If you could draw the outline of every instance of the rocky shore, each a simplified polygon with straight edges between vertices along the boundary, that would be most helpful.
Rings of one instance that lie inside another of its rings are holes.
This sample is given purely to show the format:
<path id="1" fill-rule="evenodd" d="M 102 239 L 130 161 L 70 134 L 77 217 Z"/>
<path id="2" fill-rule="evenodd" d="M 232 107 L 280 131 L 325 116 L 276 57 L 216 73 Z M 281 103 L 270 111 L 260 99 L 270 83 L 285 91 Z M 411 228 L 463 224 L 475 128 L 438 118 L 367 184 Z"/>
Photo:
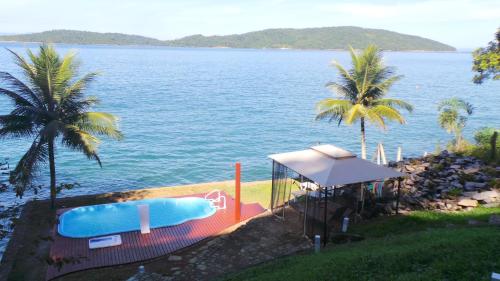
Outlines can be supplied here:
<path id="1" fill-rule="evenodd" d="M 456 155 L 445 150 L 437 155 L 430 155 L 420 158 L 410 158 L 398 163 L 391 163 L 390 166 L 395 167 L 408 175 L 404 181 L 401 195 L 400 206 L 402 210 L 429 209 L 433 210 L 456 211 L 473 208 L 480 206 L 491 207 L 500 206 L 500 167 L 492 165 L 487 165 L 480 160 L 472 157 Z"/>

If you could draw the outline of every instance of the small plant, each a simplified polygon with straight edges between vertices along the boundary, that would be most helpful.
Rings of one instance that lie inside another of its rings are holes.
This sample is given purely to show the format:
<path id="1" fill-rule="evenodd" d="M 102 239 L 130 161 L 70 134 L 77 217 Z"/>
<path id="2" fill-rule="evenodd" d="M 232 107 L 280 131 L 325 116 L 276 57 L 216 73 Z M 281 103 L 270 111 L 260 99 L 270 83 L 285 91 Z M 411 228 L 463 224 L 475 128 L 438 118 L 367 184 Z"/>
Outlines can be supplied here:
<path id="1" fill-rule="evenodd" d="M 444 165 L 440 163 L 436 164 L 434 164 L 432 165 L 432 169 L 438 172 L 440 172 L 444 170 Z"/>
<path id="2" fill-rule="evenodd" d="M 498 171 L 494 168 L 490 166 L 486 166 L 482 168 L 481 171 L 486 174 L 493 177 L 500 177 L 500 171 Z"/>
<path id="3" fill-rule="evenodd" d="M 492 188 L 500 189 L 500 179 L 496 178 L 497 179 L 492 179 L 489 183 L 488 185 Z"/>
<path id="4" fill-rule="evenodd" d="M 459 177 L 459 181 L 461 184 L 465 184 L 465 182 L 470 181 L 474 181 L 475 178 L 474 175 L 470 174 L 460 173 Z"/>
<path id="5" fill-rule="evenodd" d="M 463 151 L 464 147 L 468 145 L 465 141 L 462 135 L 462 132 L 465 127 L 467 121 L 469 116 L 473 114 L 473 106 L 469 103 L 461 99 L 456 98 L 452 98 L 443 101 L 439 104 L 438 109 L 440 112 L 438 120 L 439 121 L 439 125 L 449 133 L 454 134 L 454 138 L 451 144 L 452 151 Z"/>
<path id="6" fill-rule="evenodd" d="M 462 193 L 462 189 L 460 188 L 453 188 L 449 190 L 447 194 L 449 197 L 454 198 L 459 197 Z"/>
<path id="7" fill-rule="evenodd" d="M 434 153 L 435 155 L 439 155 L 443 150 L 443 148 L 441 142 L 438 142 L 435 147 L 435 151 Z"/>
<path id="8" fill-rule="evenodd" d="M 76 182 L 72 183 L 60 183 L 58 187 L 57 185 L 56 192 L 58 194 L 63 190 L 71 190 L 76 187 L 80 187 L 80 184 Z"/>
<path id="9" fill-rule="evenodd" d="M 484 127 L 476 131 L 474 135 L 474 139 L 477 145 L 490 145 L 491 138 L 495 132 L 500 132 L 500 130 L 498 129 L 493 128 L 489 127 Z M 497 143 L 497 146 L 500 147 L 500 143 Z"/>

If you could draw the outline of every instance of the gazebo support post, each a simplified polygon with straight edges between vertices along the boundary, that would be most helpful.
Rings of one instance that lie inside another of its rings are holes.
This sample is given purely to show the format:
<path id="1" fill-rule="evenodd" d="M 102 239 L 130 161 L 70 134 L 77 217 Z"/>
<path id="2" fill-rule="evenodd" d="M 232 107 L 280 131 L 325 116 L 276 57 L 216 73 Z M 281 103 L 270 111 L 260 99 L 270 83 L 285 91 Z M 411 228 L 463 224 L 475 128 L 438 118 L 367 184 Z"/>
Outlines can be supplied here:
<path id="1" fill-rule="evenodd" d="M 360 190 L 361 198 L 361 203 L 360 214 L 362 214 L 364 210 L 364 206 L 365 198 L 364 200 L 365 194 L 364 196 L 365 187 L 365 183 L 361 183 L 360 185 L 361 191 Z"/>
<path id="2" fill-rule="evenodd" d="M 272 176 L 271 199 L 271 213 L 274 214 L 274 201 L 275 193 L 274 189 L 275 185 L 275 162 L 273 159 L 272 164 Z"/>
<path id="3" fill-rule="evenodd" d="M 327 187 L 325 187 L 325 194 L 324 198 L 325 200 L 325 204 L 324 209 L 325 207 L 324 214 L 324 230 L 323 245 L 326 246 L 327 240 Z"/>
<path id="4" fill-rule="evenodd" d="M 396 215 L 400 214 L 399 213 L 399 207 L 400 195 L 400 191 L 402 178 L 400 177 L 399 176 L 398 181 L 397 193 L 396 204 Z"/>
<path id="5" fill-rule="evenodd" d="M 306 196 L 305 207 L 304 216 L 303 233 L 304 237 L 306 237 L 307 236 L 306 231 L 306 224 L 308 208 L 308 202 L 309 192 L 306 188 Z"/>

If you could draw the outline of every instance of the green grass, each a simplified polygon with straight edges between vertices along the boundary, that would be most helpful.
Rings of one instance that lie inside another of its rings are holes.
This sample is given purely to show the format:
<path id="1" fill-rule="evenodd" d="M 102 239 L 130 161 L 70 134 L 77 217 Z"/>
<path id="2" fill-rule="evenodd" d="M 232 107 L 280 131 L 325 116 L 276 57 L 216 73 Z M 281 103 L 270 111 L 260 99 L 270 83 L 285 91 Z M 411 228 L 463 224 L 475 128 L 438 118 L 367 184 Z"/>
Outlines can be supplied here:
<path id="1" fill-rule="evenodd" d="M 230 276 L 225 280 L 257 280 L 261 281 L 272 280 L 284 280 L 288 281 L 301 280 L 488 280 L 492 271 L 500 272 L 500 228 L 492 226 L 469 226 L 466 222 L 470 219 L 485 221 L 492 213 L 500 213 L 500 208 L 484 209 L 480 208 L 473 211 L 453 214 L 446 214 L 427 211 L 418 212 L 408 215 L 377 220 L 354 227 L 351 231 L 365 235 L 368 239 L 361 242 L 332 246 L 318 254 L 296 255 L 246 270 L 235 275 Z"/>
<path id="2" fill-rule="evenodd" d="M 476 208 L 470 211 L 450 213 L 430 211 L 415 211 L 405 215 L 394 217 L 382 217 L 372 220 L 367 223 L 363 224 L 352 225 L 350 232 L 353 233 L 360 234 L 368 238 L 372 238 L 381 237 L 389 235 L 395 235 L 408 233 L 418 231 L 427 230 L 431 228 L 436 228 L 460 226 L 468 225 L 469 220 L 475 220 L 481 222 L 487 222 L 491 214 L 500 214 L 500 208 Z"/>

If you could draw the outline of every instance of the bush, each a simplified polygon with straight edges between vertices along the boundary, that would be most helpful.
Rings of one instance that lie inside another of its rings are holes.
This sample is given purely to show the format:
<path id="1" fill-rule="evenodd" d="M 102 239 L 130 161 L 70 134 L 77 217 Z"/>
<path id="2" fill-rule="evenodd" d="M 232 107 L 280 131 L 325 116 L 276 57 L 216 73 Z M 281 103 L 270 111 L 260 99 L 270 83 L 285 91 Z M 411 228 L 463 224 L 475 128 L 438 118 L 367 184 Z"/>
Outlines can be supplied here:
<path id="1" fill-rule="evenodd" d="M 475 132 L 474 137 L 475 140 L 477 145 L 486 146 L 490 146 L 490 144 L 491 138 L 495 131 L 499 133 L 500 135 L 500 130 L 494 128 L 488 127 L 484 127 Z M 497 142 L 496 146 L 500 148 L 500 142 Z"/>

